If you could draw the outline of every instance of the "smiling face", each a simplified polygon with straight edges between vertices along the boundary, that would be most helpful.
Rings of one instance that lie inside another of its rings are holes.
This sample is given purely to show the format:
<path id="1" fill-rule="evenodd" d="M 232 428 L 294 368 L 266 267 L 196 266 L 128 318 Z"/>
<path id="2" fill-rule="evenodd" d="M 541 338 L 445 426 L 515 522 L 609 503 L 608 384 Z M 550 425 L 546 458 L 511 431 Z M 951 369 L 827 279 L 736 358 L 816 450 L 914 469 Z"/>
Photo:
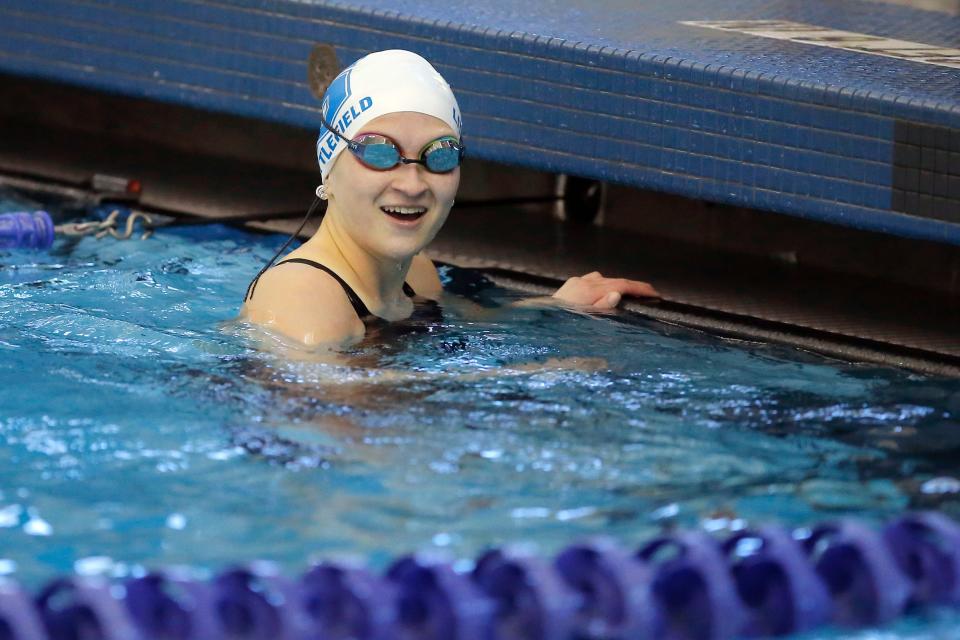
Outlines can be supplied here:
<path id="1" fill-rule="evenodd" d="M 355 243 L 374 256 L 396 260 L 408 259 L 423 249 L 434 237 L 446 220 L 459 184 L 460 168 L 444 174 L 433 174 L 420 164 L 402 164 L 390 170 L 378 171 L 365 166 L 349 151 L 340 154 L 327 179 L 327 189 L 329 197 L 328 218 L 349 235 Z M 401 155 L 407 158 L 416 158 L 425 145 L 441 137 L 455 135 L 449 126 L 435 117 L 413 112 L 390 113 L 376 118 L 353 137 L 374 133 L 389 137 L 399 146 Z"/>

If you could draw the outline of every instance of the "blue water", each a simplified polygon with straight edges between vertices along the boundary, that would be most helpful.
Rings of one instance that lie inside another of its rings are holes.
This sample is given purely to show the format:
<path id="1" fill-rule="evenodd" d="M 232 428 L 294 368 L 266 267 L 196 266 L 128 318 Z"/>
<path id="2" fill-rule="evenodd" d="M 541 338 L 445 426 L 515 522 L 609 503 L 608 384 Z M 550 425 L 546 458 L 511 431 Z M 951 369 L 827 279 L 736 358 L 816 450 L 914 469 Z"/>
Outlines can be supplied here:
<path id="1" fill-rule="evenodd" d="M 483 283 L 475 273 L 445 268 L 445 280 L 472 295 L 474 308 L 444 307 L 442 321 L 410 323 L 394 334 L 375 337 L 339 356 L 312 357 L 234 319 L 249 279 L 284 240 L 214 226 L 200 230 L 162 231 L 147 241 L 59 241 L 51 253 L 0 252 L 0 501 L 0 572 L 31 586 L 64 572 L 125 576 L 144 567 L 185 564 L 211 571 L 240 560 L 268 558 L 294 574 L 319 557 L 358 556 L 376 567 L 410 550 L 438 549 L 464 559 L 489 546 L 515 540 L 533 541 L 547 554 L 582 536 L 604 533 L 631 547 L 671 524 L 723 533 L 746 524 L 777 521 L 794 527 L 849 514 L 877 523 L 911 508 L 935 508 L 960 518 L 959 430 L 960 382 L 871 366 L 834 362 L 786 348 L 730 341 L 625 315 L 607 318 L 505 306 L 523 295 Z M 940 612 L 883 630 L 844 634 L 829 630 L 809 638 L 957 638 L 960 617 Z"/>

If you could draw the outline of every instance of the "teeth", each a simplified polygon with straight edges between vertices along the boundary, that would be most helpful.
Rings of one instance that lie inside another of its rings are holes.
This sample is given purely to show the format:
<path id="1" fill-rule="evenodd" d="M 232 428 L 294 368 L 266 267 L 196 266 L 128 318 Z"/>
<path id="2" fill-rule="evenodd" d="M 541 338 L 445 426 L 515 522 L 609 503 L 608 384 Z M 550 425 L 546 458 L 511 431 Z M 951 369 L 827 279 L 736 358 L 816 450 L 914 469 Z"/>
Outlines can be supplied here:
<path id="1" fill-rule="evenodd" d="M 380 207 L 384 212 L 405 215 L 411 215 L 426 213 L 426 208 L 420 207 L 408 207 L 388 206 Z"/>

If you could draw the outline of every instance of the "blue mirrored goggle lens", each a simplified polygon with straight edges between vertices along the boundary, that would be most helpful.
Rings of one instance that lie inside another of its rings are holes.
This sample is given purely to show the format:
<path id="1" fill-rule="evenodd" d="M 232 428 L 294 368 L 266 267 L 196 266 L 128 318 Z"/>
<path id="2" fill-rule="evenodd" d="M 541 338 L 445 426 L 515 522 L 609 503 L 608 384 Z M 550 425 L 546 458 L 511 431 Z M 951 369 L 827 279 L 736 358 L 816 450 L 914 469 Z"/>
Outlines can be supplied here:
<path id="1" fill-rule="evenodd" d="M 397 145 L 392 140 L 381 135 L 370 134 L 362 136 L 356 140 L 349 143 L 349 148 L 363 164 L 377 170 L 388 170 L 394 168 L 402 162 L 418 162 L 403 158 Z M 426 145 L 420 154 L 419 163 L 423 164 L 429 171 L 436 173 L 445 173 L 451 171 L 461 164 L 462 148 L 456 138 L 441 138 Z"/>
<path id="2" fill-rule="evenodd" d="M 453 170 L 460 164 L 461 156 L 460 148 L 452 145 L 444 145 L 428 149 L 424 154 L 423 158 L 429 170 L 435 172 L 448 172 Z"/>
<path id="3" fill-rule="evenodd" d="M 388 142 L 384 141 L 382 142 L 374 142 L 362 143 L 358 145 L 360 152 L 357 154 L 359 159 L 369 166 L 379 169 L 388 169 L 397 165 L 400 160 L 400 153 L 396 146 Z"/>

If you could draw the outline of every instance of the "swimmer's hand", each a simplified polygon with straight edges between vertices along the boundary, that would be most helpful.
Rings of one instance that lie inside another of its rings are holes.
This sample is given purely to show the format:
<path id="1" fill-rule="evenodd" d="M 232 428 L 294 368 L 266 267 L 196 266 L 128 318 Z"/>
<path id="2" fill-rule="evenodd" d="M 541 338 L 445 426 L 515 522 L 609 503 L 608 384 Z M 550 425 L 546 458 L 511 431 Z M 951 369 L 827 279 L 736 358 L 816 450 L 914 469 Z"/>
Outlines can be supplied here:
<path id="1" fill-rule="evenodd" d="M 659 294 L 649 283 L 621 278 L 608 278 L 595 271 L 580 277 L 573 277 L 569 279 L 553 294 L 553 298 L 564 302 L 582 307 L 588 307 L 594 310 L 606 310 L 615 308 L 620 302 L 623 295 L 629 295 L 648 298 L 660 298 Z"/>

